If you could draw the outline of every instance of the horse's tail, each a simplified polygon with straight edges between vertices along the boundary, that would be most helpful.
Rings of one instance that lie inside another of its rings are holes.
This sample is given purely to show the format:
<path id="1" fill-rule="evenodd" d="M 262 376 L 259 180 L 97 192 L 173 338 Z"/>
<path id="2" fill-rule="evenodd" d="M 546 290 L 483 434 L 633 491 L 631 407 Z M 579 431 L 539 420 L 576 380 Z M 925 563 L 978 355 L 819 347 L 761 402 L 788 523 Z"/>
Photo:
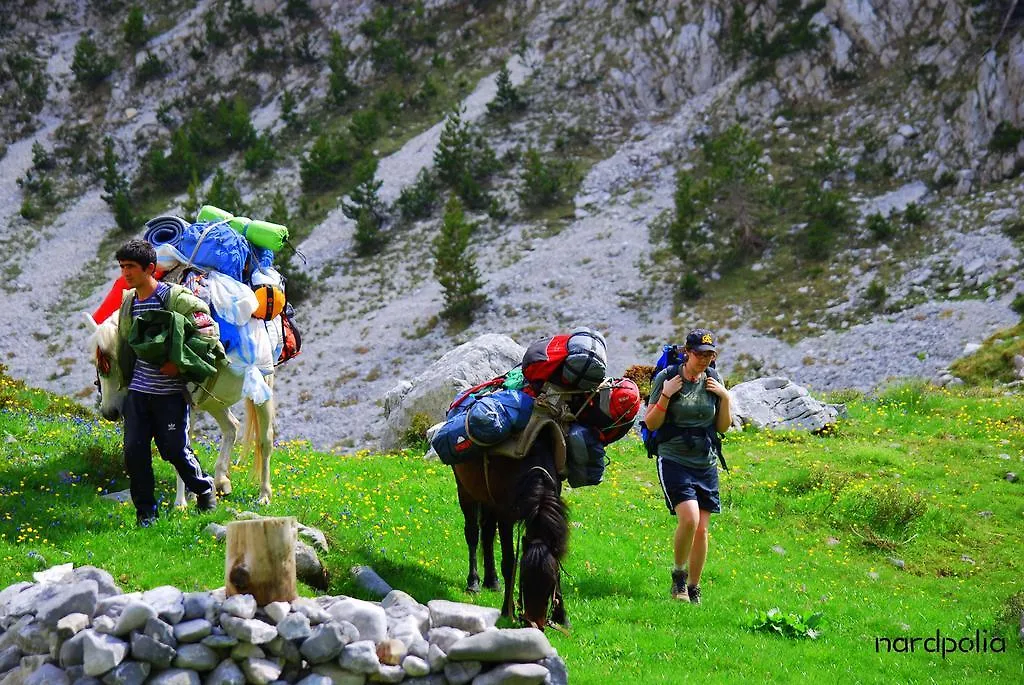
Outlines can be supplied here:
<path id="1" fill-rule="evenodd" d="M 261 478 L 273 439 L 272 430 L 275 412 L 274 399 L 269 400 L 259 408 L 251 399 L 246 398 L 245 403 L 243 442 L 243 451 L 247 453 L 251 450 L 253 455 L 252 464 L 252 471 L 257 481 Z M 270 445 L 264 445 L 263 434 L 268 434 Z"/>

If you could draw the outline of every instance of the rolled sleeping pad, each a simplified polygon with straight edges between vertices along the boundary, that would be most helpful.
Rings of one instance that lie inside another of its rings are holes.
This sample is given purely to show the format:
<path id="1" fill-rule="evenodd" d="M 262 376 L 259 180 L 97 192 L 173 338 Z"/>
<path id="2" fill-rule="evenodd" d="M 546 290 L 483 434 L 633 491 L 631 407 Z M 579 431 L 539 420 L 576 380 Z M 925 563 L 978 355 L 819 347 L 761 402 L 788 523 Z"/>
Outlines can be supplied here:
<path id="1" fill-rule="evenodd" d="M 282 225 L 260 220 L 253 220 L 246 217 L 237 217 L 222 209 L 209 205 L 205 205 L 200 209 L 196 222 L 213 221 L 227 221 L 231 228 L 249 240 L 253 245 L 277 252 L 281 250 L 289 234 L 288 228 Z"/>
<path id="2" fill-rule="evenodd" d="M 155 247 L 165 244 L 176 246 L 181 240 L 184 229 L 188 227 L 189 223 L 180 217 L 172 216 L 158 216 L 145 223 L 147 229 L 143 237 L 148 242 Z"/>

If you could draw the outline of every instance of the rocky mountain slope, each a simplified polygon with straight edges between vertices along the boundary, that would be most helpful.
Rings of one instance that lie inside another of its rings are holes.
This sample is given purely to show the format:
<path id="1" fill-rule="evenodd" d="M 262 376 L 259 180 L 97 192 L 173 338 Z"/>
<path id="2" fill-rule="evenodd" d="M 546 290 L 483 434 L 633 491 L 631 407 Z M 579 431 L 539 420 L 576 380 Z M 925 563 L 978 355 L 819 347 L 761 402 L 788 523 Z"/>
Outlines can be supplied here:
<path id="1" fill-rule="evenodd" d="M 342 450 L 375 444 L 382 428 L 381 396 L 457 344 L 485 332 L 505 333 L 521 343 L 580 324 L 600 329 L 609 340 L 611 372 L 652 359 L 660 344 L 701 323 L 723 332 L 722 367 L 738 377 L 777 371 L 812 389 L 871 388 L 891 376 L 932 376 L 971 344 L 1018 320 L 1009 305 L 1022 291 L 1019 227 L 1024 155 L 1024 35 L 1009 2 L 925 1 L 916 3 L 567 0 L 560 2 L 353 2 L 242 0 L 140 2 L 146 36 L 126 30 L 132 4 L 82 1 L 34 4 L 2 19 L 3 89 L 0 105 L 5 140 L 0 165 L 0 257 L 6 304 L 0 311 L 0 359 L 14 375 L 49 389 L 86 398 L 93 388 L 75 312 L 97 306 L 116 274 L 111 252 L 132 233 L 118 228 L 103 191 L 103 139 L 108 137 L 140 218 L 181 211 L 189 192 L 154 182 L 153 149 L 174 150 L 174 136 L 200 113 L 236 96 L 246 103 L 253 128 L 278 152 L 268 173 L 249 163 L 245 148 L 209 151 L 195 194 L 211 193 L 218 168 L 237 186 L 251 217 L 268 218 L 279 192 L 307 265 L 292 263 L 314 281 L 297 314 L 305 334 L 303 354 L 278 373 L 279 435 Z M 391 203 L 432 163 L 446 114 L 460 103 L 502 164 L 487 185 L 492 211 L 470 213 L 479 222 L 472 239 L 488 302 L 468 327 L 450 327 L 438 318 L 444 296 L 432 273 L 431 242 L 440 228 L 440 208 L 427 219 L 403 222 L 390 210 L 386 243 L 373 258 L 355 254 L 352 222 L 340 208 L 351 178 L 314 189 L 307 179 L 318 141 L 372 109 L 388 117 L 363 154 L 376 156 L 381 199 Z M 669 246 L 680 170 L 702 178 L 714 171 L 706 142 L 720 140 L 732 128 L 757 149 L 747 185 L 716 205 L 688 245 L 734 255 L 700 269 L 700 299 L 681 284 L 694 263 Z M 522 152 L 530 146 L 550 160 L 571 159 L 581 174 L 570 201 L 537 211 L 522 204 Z M 489 115 L 497 71 L 505 63 L 527 106 L 510 116 Z M 86 34 L 112 59 L 110 74 L 87 88 L 75 53 Z M 846 210 L 843 219 L 821 229 L 811 200 L 832 192 Z M 757 240 L 738 249 L 727 230 L 734 224 L 754 229 Z M 765 189 L 766 203 L 749 213 L 744 187 Z M 809 253 L 818 228 L 829 233 L 825 252 Z"/>

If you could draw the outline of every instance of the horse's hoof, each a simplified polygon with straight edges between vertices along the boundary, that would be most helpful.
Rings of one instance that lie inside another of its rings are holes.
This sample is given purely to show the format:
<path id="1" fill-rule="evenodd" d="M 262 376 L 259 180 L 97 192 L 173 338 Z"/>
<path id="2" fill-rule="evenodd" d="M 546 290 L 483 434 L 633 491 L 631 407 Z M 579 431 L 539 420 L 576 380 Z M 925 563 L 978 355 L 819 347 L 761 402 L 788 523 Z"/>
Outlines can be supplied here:
<path id="1" fill-rule="evenodd" d="M 481 586 L 479 580 L 467 583 L 466 590 L 467 593 L 475 594 L 479 594 L 481 590 Z"/>
<path id="2" fill-rule="evenodd" d="M 264 506 L 269 505 L 270 501 L 270 497 L 265 495 L 261 495 L 257 500 L 257 506 Z"/>
<path id="3" fill-rule="evenodd" d="M 485 582 L 484 587 L 489 590 L 497 592 L 501 591 L 502 587 L 500 581 L 494 580 L 495 581 Z"/>
<path id="4" fill-rule="evenodd" d="M 230 480 L 226 479 L 219 479 L 215 481 L 215 485 L 218 495 L 225 496 L 230 495 L 232 491 L 232 486 Z"/>

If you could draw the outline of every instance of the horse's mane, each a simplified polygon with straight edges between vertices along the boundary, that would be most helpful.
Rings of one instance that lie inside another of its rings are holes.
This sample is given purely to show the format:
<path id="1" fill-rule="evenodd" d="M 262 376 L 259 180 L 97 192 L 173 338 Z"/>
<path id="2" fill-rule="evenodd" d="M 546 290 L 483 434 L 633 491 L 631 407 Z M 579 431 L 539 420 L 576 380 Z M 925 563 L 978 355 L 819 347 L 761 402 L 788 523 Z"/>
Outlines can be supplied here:
<path id="1" fill-rule="evenodd" d="M 96 329 L 89 338 L 89 345 L 92 347 L 97 347 L 105 353 L 109 355 L 116 354 L 117 348 L 117 340 L 118 330 L 116 317 L 110 317 L 101 324 Z"/>
<path id="2" fill-rule="evenodd" d="M 556 559 L 562 559 L 567 552 L 569 531 L 568 522 L 568 507 L 558 494 L 554 478 L 542 467 L 535 467 L 528 470 L 521 481 L 518 500 L 519 512 L 525 526 L 524 534 L 528 542 L 538 541 L 544 543 Z"/>

